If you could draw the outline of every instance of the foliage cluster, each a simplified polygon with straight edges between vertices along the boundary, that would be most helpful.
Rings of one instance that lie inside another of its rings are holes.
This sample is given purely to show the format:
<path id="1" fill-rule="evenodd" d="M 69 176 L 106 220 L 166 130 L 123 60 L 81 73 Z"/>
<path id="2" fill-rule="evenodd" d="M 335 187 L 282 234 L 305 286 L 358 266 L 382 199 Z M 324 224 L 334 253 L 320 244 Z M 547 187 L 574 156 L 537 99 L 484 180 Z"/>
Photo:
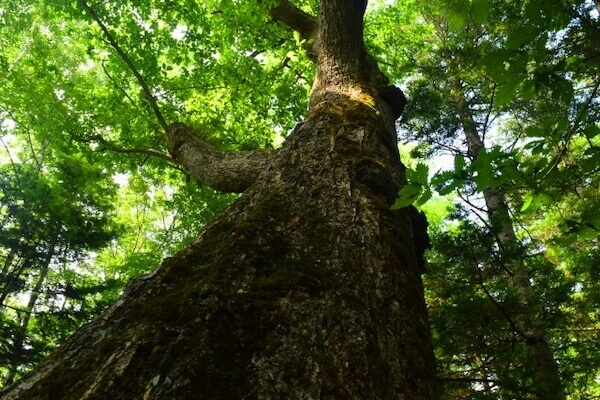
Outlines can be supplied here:
<path id="1" fill-rule="evenodd" d="M 600 332 L 596 317 L 598 306 L 597 263 L 600 223 L 598 207 L 600 156 L 599 96 L 598 9 L 590 2 L 552 2 L 542 1 L 511 2 L 447 0 L 440 6 L 422 2 L 396 4 L 380 10 L 378 20 L 395 22 L 397 31 L 408 33 L 418 45 L 404 47 L 405 37 L 378 32 L 379 49 L 403 49 L 393 59 L 385 58 L 392 76 L 405 83 L 411 101 L 399 125 L 405 140 L 413 143 L 412 155 L 417 158 L 407 172 L 408 184 L 399 195 L 396 207 L 415 203 L 436 217 L 431 222 L 432 249 L 429 254 L 429 271 L 425 276 L 441 380 L 446 398 L 566 398 L 558 392 L 549 397 L 539 396 L 535 375 L 540 368 L 528 348 L 539 334 L 547 340 L 558 369 L 563 391 L 572 399 L 596 398 L 600 395 L 597 344 Z M 397 16 L 415 11 L 417 24 L 400 24 Z M 494 201 L 501 199 L 508 208 L 505 217 L 499 219 Z M 512 250 L 502 236 L 513 231 L 516 239 Z M 527 279 L 519 283 L 519 269 Z"/>
<path id="2" fill-rule="evenodd" d="M 441 2 L 372 0 L 367 16 L 366 41 L 383 70 L 406 91 L 410 103 L 398 125 L 401 142 L 411 143 L 413 160 L 406 160 L 408 184 L 398 197 L 398 208 L 414 203 L 428 212 L 432 242 L 425 281 L 442 387 L 447 399 L 488 399 L 538 398 L 537 366 L 529 348 L 532 337 L 543 337 L 549 346 L 564 392 L 571 399 L 600 398 L 600 327 L 596 318 L 600 303 L 599 197 L 600 139 L 599 113 L 600 33 L 598 11 L 590 1 L 547 1 L 445 0 Z M 9 0 L 0 5 L 0 182 L 0 384 L 11 383 L 83 323 L 96 315 L 117 296 L 129 277 L 153 270 L 161 259 L 177 251 L 231 202 L 233 198 L 191 181 L 177 166 L 149 153 L 165 152 L 162 134 L 143 93 L 126 64 L 79 3 L 54 0 Z M 314 71 L 303 42 L 269 17 L 269 1 L 195 0 L 106 1 L 92 5 L 144 78 L 166 118 L 193 126 L 212 144 L 231 150 L 273 147 L 303 116 Z M 502 199 L 508 212 L 500 219 L 490 206 L 490 199 Z M 313 1 L 293 2 L 311 13 L 317 12 Z M 512 230 L 515 241 L 501 239 Z"/>

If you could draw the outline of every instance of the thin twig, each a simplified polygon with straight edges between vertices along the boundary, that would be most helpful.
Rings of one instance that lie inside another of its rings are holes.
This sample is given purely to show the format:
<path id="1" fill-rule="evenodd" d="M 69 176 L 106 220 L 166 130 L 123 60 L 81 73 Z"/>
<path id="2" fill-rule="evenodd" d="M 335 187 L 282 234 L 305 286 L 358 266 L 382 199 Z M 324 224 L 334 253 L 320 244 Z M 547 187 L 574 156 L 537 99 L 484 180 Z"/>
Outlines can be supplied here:
<path id="1" fill-rule="evenodd" d="M 11 151 L 7 143 L 3 140 L 2 135 L 0 135 L 0 141 L 5 149 L 10 162 L 16 174 L 17 168 L 14 160 L 12 156 Z M 0 109 L 6 113 L 10 118 L 10 119 L 14 121 L 18 124 L 18 122 L 13 116 L 11 112 L 6 108 L 0 105 Z"/>
<path id="2" fill-rule="evenodd" d="M 167 154 L 151 148 L 147 149 L 132 149 L 124 148 L 114 145 L 107 141 L 99 135 L 96 135 L 90 138 L 90 140 L 94 140 L 101 144 L 104 149 L 127 154 L 143 154 L 149 156 L 159 157 L 168 161 L 176 163 L 176 162 L 172 157 Z"/>
<path id="3" fill-rule="evenodd" d="M 571 127 L 567 133 L 565 139 L 564 144 L 559 154 L 553 163 L 540 180 L 540 185 L 549 175 L 560 163 L 562 161 L 568 150 L 568 146 L 571 138 L 579 126 L 585 112 L 590 106 L 596 95 L 600 87 L 600 80 L 598 80 L 593 90 L 585 104 L 579 111 L 577 116 Z"/>
<path id="4" fill-rule="evenodd" d="M 132 105 L 132 106 L 136 107 L 135 103 L 124 89 L 120 87 L 116 81 L 110 74 L 106 68 L 104 60 L 100 63 L 105 74 L 114 85 L 129 101 Z"/>
<path id="5" fill-rule="evenodd" d="M 168 125 L 165 120 L 159 108 L 155 98 L 144 79 L 131 60 L 119 45 L 106 26 L 102 21 L 94 9 L 88 5 L 86 0 L 81 0 L 82 5 L 87 12 L 98 25 L 100 27 L 110 44 L 132 72 L 138 82 L 151 106 L 152 109 L 157 118 L 160 125 L 165 131 L 168 129 Z"/>
<path id="6" fill-rule="evenodd" d="M 438 377 L 437 379 L 438 381 L 447 382 L 455 382 L 476 383 L 496 383 L 497 381 L 493 379 L 476 378 L 464 377 L 449 378 L 443 377 Z"/>
<path id="7" fill-rule="evenodd" d="M 15 173 L 17 172 L 17 168 L 13 158 L 9 147 L 5 141 L 3 139 L 1 135 L 0 136 L 0 144 L 1 142 L 6 151 L 7 155 Z"/>
<path id="8" fill-rule="evenodd" d="M 456 192 L 460 199 L 465 203 L 471 208 L 470 210 L 477 218 L 487 229 L 491 230 L 492 228 L 488 221 L 483 217 L 481 213 L 488 215 L 487 214 L 487 210 L 481 207 L 477 206 L 470 200 L 466 196 L 468 195 L 463 193 L 458 189 Z"/>
<path id="9" fill-rule="evenodd" d="M 506 320 L 513 330 L 513 332 L 520 336 L 521 338 L 525 340 L 529 339 L 528 335 L 519 328 L 516 322 L 512 319 L 508 313 L 500 303 L 498 303 L 488 290 L 484 283 L 482 273 L 480 268 L 476 266 L 476 268 L 479 278 L 480 282 L 480 286 L 484 293 L 492 303 L 500 312 Z"/>
<path id="10" fill-rule="evenodd" d="M 483 129 L 482 137 L 482 141 L 485 142 L 485 138 L 489 124 L 490 124 L 490 118 L 491 114 L 492 114 L 496 91 L 497 85 L 495 82 L 493 84 L 491 96 L 489 104 L 489 108 L 484 122 Z"/>

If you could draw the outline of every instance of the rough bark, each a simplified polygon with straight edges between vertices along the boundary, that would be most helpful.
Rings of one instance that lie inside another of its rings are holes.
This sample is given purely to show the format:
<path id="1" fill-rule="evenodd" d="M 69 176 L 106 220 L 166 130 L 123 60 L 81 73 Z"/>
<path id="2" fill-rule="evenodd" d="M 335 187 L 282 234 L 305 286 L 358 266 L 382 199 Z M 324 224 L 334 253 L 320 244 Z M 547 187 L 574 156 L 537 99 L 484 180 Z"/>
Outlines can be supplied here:
<path id="1" fill-rule="evenodd" d="M 371 86 L 366 60 L 356 66 L 342 54 L 324 67 L 319 67 L 319 83 L 305 121 L 297 126 L 279 151 L 266 158 L 250 156 L 227 165 L 255 165 L 252 184 L 228 210 L 202 232 L 194 243 L 162 264 L 154 273 L 131 281 L 122 297 L 99 318 L 81 329 L 34 372 L 2 394 L 4 399 L 303 399 L 416 399 L 436 399 L 434 361 L 410 211 L 389 209 L 405 179 L 395 144 L 390 109 Z M 320 16 L 316 47 L 331 52 L 330 46 L 362 46 L 362 12 L 365 1 L 323 1 L 321 9 L 328 17 Z M 169 135 L 174 158 L 184 158 L 199 143 L 189 136 L 178 142 L 174 128 Z M 340 18 L 347 24 L 361 24 L 361 29 L 351 28 L 345 43 L 337 43 L 339 30 L 324 26 Z"/>
<path id="2" fill-rule="evenodd" d="M 539 316 L 542 312 L 536 306 L 528 269 L 524 259 L 523 249 L 516 235 L 505 194 L 499 189 L 487 188 L 483 191 L 489 224 L 496 237 L 496 241 L 500 249 L 506 270 L 510 273 L 511 285 L 519 292 L 520 310 L 506 310 L 526 316 L 510 322 L 517 327 L 534 365 L 533 374 L 533 388 L 538 400 L 565 400 L 566 396 L 561 381 L 557 363 L 554 358 L 552 350 L 546 338 L 546 330 Z M 472 160 L 476 160 L 484 145 L 465 97 L 460 81 L 455 79 L 454 86 L 454 100 L 465 135 L 468 151 Z"/>
<path id="3" fill-rule="evenodd" d="M 369 94 L 369 88 L 365 85 L 369 82 L 366 56 L 366 52 L 363 41 L 363 15 L 367 4 L 367 0 L 327 0 L 321 2 L 321 10 L 318 28 L 316 47 L 317 53 L 317 75 L 314 82 L 311 97 L 311 104 L 317 104 L 325 94 L 335 93 L 340 94 L 353 98 L 365 94 Z"/>

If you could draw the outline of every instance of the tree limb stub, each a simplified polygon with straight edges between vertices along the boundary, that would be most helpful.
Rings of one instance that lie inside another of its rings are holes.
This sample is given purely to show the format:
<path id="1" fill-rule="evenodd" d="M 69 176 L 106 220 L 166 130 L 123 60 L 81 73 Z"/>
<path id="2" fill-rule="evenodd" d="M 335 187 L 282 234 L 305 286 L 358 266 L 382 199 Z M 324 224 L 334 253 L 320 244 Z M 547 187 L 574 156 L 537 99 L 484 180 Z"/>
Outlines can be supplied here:
<path id="1" fill-rule="evenodd" d="M 276 150 L 228 151 L 222 151 L 201 140 L 188 126 L 182 123 L 172 123 L 167 130 L 167 143 L 171 156 L 188 170 L 198 181 L 219 191 L 239 193 L 244 191 L 254 183 L 261 172 L 265 170 L 272 160 Z"/>
<path id="2" fill-rule="evenodd" d="M 270 9 L 270 13 L 271 17 L 285 24 L 300 33 L 301 37 L 306 39 L 313 38 L 316 32 L 317 26 L 317 19 L 313 16 L 300 9 L 287 0 L 281 0 L 278 5 Z"/>

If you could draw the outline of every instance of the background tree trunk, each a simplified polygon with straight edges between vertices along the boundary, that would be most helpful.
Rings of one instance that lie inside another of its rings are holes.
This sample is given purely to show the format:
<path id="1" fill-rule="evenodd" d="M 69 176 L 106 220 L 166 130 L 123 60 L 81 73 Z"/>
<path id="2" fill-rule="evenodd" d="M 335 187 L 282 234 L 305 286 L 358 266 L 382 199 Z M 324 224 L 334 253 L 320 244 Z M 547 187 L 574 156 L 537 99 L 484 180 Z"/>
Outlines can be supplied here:
<path id="1" fill-rule="evenodd" d="M 38 276 L 35 285 L 31 291 L 27 305 L 23 310 L 19 310 L 20 316 L 20 320 L 19 325 L 14 337 L 11 345 L 12 351 L 9 357 L 8 372 L 4 380 L 4 385 L 8 385 L 12 384 L 18 371 L 19 366 L 23 365 L 23 359 L 26 353 L 25 342 L 30 321 L 35 311 L 35 307 L 41 292 L 49 271 L 51 261 L 55 254 L 55 248 L 58 241 L 58 232 L 51 242 L 44 259 L 38 261 Z"/>
<path id="2" fill-rule="evenodd" d="M 517 292 L 519 296 L 519 310 L 509 309 L 504 311 L 513 319 L 509 321 L 523 341 L 533 365 L 533 385 L 537 400 L 548 399 L 562 400 L 566 399 L 557 364 L 550 346 L 546 338 L 546 331 L 545 324 L 540 317 L 542 313 L 532 289 L 529 272 L 524 257 L 524 251 L 516 235 L 505 194 L 498 188 L 485 188 L 483 193 L 489 225 L 496 238 L 511 285 Z M 454 99 L 467 144 L 468 153 L 472 161 L 476 160 L 480 153 L 485 147 L 481 136 L 478 131 L 464 93 L 460 80 L 454 78 Z"/>

